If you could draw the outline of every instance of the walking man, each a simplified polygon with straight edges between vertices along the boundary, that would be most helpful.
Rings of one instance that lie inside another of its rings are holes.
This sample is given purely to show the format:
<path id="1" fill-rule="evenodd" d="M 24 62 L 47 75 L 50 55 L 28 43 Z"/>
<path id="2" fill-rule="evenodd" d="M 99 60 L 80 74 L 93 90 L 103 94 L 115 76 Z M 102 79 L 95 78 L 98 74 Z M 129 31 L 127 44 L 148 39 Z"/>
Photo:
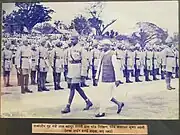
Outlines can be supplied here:
<path id="1" fill-rule="evenodd" d="M 101 83 L 98 84 L 98 90 L 100 90 L 102 95 L 101 94 L 100 104 L 99 113 L 94 116 L 97 117 L 104 117 L 105 115 L 107 106 L 109 101 L 111 101 L 117 105 L 117 113 L 120 113 L 122 108 L 124 105 L 124 103 L 120 103 L 115 97 L 112 97 L 112 92 L 114 91 L 115 87 L 118 87 L 121 82 L 120 79 L 121 79 L 120 72 L 120 63 L 119 65 L 116 56 L 114 52 L 110 50 L 110 47 L 112 43 L 108 39 L 104 39 L 102 42 L 102 44 L 104 51 L 103 57 L 101 57 L 101 59 L 99 63 L 97 72 L 96 77 L 96 81 Z"/>

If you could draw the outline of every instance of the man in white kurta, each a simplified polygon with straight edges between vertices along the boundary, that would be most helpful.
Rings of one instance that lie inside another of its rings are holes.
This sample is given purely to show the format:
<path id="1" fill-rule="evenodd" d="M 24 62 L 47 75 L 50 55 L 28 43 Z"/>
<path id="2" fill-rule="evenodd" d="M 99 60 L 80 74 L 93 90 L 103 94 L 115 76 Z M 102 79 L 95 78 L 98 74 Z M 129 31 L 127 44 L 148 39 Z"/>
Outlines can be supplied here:
<path id="1" fill-rule="evenodd" d="M 100 82 L 98 85 L 98 90 L 100 91 L 101 95 L 100 100 L 100 104 L 99 113 L 94 116 L 99 117 L 104 117 L 105 115 L 106 109 L 109 101 L 111 101 L 117 105 L 118 107 L 117 113 L 120 113 L 122 108 L 124 105 L 124 103 L 120 103 L 120 102 L 116 100 L 115 95 L 112 96 L 112 92 L 114 91 L 117 86 L 119 86 L 121 77 L 120 74 L 120 63 L 119 65 L 116 56 L 114 52 L 110 50 L 110 47 L 111 43 L 108 39 L 104 39 L 102 42 L 104 49 L 104 53 L 102 58 L 101 56 L 101 59 L 99 63 L 97 72 L 96 76 L 96 80 Z"/>

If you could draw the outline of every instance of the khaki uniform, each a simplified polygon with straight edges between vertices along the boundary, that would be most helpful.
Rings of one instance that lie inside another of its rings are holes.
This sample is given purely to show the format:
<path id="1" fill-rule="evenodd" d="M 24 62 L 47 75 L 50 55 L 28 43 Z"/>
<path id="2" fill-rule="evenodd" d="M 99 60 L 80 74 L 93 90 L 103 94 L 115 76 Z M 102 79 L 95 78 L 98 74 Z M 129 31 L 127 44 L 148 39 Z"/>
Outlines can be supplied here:
<path id="1" fill-rule="evenodd" d="M 153 52 L 151 51 L 146 51 L 146 64 L 147 70 L 152 70 L 152 64 Z"/>
<path id="2" fill-rule="evenodd" d="M 115 54 L 116 53 L 117 60 L 120 65 L 120 69 L 121 71 L 124 70 L 125 62 L 125 51 L 121 50 L 116 50 Z"/>
<path id="3" fill-rule="evenodd" d="M 12 67 L 12 60 L 13 54 L 11 50 L 4 49 L 2 53 L 2 60 L 1 58 L 2 62 L 3 70 L 6 71 L 11 71 Z"/>
<path id="4" fill-rule="evenodd" d="M 68 72 L 67 77 L 70 78 L 71 81 L 69 82 L 74 83 L 80 83 L 81 81 L 81 76 L 86 76 L 87 74 L 87 66 L 86 62 L 87 60 L 85 55 L 86 55 L 84 50 L 78 43 L 77 45 L 70 48 L 69 47 L 68 54 L 68 58 L 67 56 L 68 64 Z"/>

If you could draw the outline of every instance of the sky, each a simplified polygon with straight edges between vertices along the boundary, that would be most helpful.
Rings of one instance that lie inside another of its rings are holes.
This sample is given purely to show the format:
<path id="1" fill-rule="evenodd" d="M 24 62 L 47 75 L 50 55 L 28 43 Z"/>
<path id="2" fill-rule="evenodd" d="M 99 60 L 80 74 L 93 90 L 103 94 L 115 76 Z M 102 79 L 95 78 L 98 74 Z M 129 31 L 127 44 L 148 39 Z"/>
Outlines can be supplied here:
<path id="1" fill-rule="evenodd" d="M 178 32 L 178 22 L 179 24 L 178 15 L 178 1 L 145 1 L 133 2 L 128 1 L 124 2 L 123 1 L 119 2 L 105 2 L 103 11 L 101 15 L 101 19 L 103 20 L 105 24 L 108 24 L 111 20 L 116 19 L 118 20 L 115 23 L 109 27 L 109 30 L 113 29 L 123 34 L 128 34 L 134 31 L 135 29 L 136 23 L 140 21 L 146 21 L 151 22 L 157 25 L 162 28 L 167 29 L 170 35 L 174 32 Z M 85 8 L 89 7 L 90 3 L 86 2 L 46 2 L 41 4 L 48 7 L 54 10 L 56 12 L 51 15 L 52 19 L 50 23 L 53 23 L 55 19 L 56 20 L 60 20 L 67 24 L 70 24 L 71 20 L 76 16 L 79 14 L 83 14 L 85 16 L 89 15 L 85 12 Z M 12 12 L 15 8 L 14 3 L 2 3 L 2 8 L 8 13 Z"/>

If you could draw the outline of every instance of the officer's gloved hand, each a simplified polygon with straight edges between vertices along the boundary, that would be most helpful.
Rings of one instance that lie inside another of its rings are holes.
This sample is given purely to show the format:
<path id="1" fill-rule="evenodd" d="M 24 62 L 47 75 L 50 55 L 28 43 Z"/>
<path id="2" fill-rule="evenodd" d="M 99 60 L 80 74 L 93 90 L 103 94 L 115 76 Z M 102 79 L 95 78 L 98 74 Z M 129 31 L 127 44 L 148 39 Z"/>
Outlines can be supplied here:
<path id="1" fill-rule="evenodd" d="M 36 70 L 40 69 L 39 68 L 38 64 L 37 66 L 36 64 Z"/>
<path id="2" fill-rule="evenodd" d="M 120 85 L 120 81 L 115 81 L 116 88 L 117 87 Z"/>
<path id="3" fill-rule="evenodd" d="M 16 70 L 17 69 L 17 65 L 15 65 Z"/>
<path id="4" fill-rule="evenodd" d="M 19 68 L 17 68 L 17 72 L 20 74 L 21 73 L 21 69 Z"/>

